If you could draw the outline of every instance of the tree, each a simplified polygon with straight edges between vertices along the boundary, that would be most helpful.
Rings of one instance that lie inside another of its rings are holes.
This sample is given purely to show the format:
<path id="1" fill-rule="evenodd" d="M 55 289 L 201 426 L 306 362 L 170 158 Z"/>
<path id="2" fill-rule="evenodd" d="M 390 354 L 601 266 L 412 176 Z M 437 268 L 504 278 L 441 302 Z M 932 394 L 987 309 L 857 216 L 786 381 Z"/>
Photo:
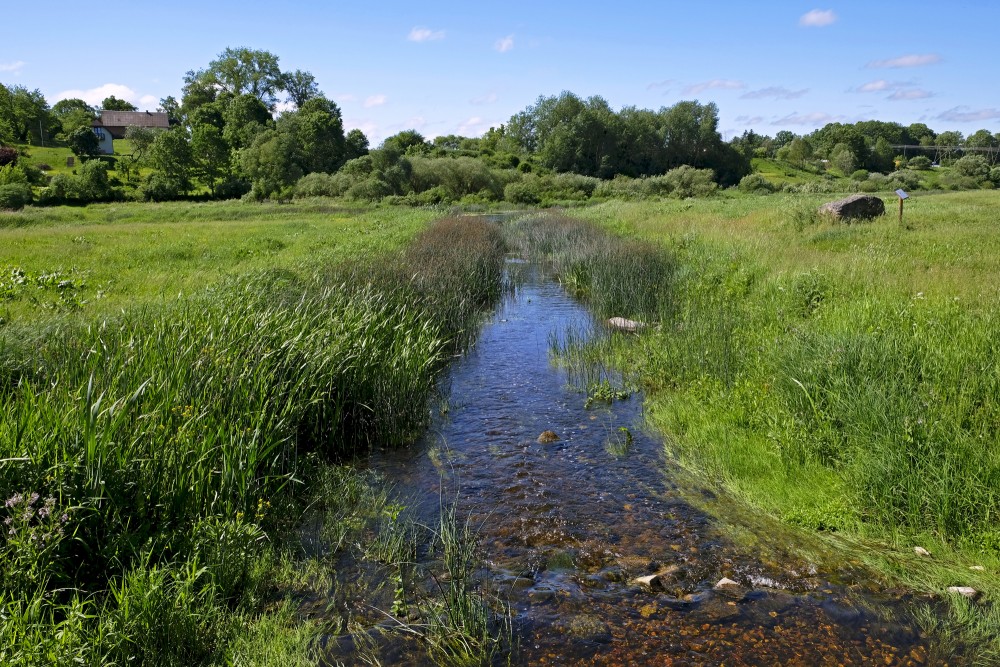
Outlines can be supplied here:
<path id="1" fill-rule="evenodd" d="M 181 104 L 172 96 L 168 96 L 161 99 L 159 104 L 158 111 L 167 113 L 169 121 L 172 124 L 181 122 Z"/>
<path id="2" fill-rule="evenodd" d="M 980 129 L 966 138 L 965 143 L 966 147 L 987 148 L 993 148 L 998 146 L 998 139 L 986 129 Z"/>
<path id="3" fill-rule="evenodd" d="M 664 143 L 668 153 L 668 168 L 686 165 L 697 167 L 706 167 L 707 152 L 721 142 L 721 137 L 718 132 L 718 108 L 713 102 L 703 105 L 695 101 L 682 101 L 669 108 L 662 110 L 664 134 Z"/>
<path id="4" fill-rule="evenodd" d="M 213 125 L 205 124 L 193 127 L 191 140 L 194 174 L 198 177 L 216 194 L 216 184 L 230 172 L 230 146 L 225 140 L 220 129 Z"/>
<path id="5" fill-rule="evenodd" d="M 274 196 L 282 196 L 300 178 L 304 175 L 300 166 L 301 156 L 294 137 L 290 134 L 268 129 L 255 136 L 251 146 L 239 152 L 239 166 L 252 184 L 251 195 L 258 200 Z"/>
<path id="6" fill-rule="evenodd" d="M 365 134 L 359 129 L 356 128 L 349 131 L 345 138 L 345 162 L 368 154 L 369 150 L 369 141 Z"/>
<path id="7" fill-rule="evenodd" d="M 83 161 L 100 154 L 100 143 L 95 133 L 88 125 L 84 127 L 79 127 L 70 134 L 67 140 L 71 151 Z"/>
<path id="8" fill-rule="evenodd" d="M 96 116 L 96 110 L 80 98 L 70 98 L 56 102 L 51 111 L 59 123 L 63 134 L 68 137 L 76 130 L 81 127 L 90 128 Z"/>
<path id="9" fill-rule="evenodd" d="M 777 158 L 798 167 L 804 167 L 806 163 L 813 155 L 813 147 L 808 139 L 801 137 L 797 137 L 788 144 L 777 151 Z"/>
<path id="10" fill-rule="evenodd" d="M 336 104 L 323 97 L 316 97 L 306 101 L 298 111 L 284 114 L 280 118 L 277 124 L 279 131 L 290 133 L 296 139 L 300 156 L 299 165 L 304 174 L 319 172 L 333 173 L 345 162 L 346 145 L 340 110 Z"/>
<path id="11" fill-rule="evenodd" d="M 58 132 L 60 128 L 58 121 L 51 113 L 47 101 L 38 89 L 30 90 L 23 86 L 13 86 L 8 88 L 0 84 L 0 141 L 8 143 L 19 143 L 36 142 L 41 143 Z"/>
<path id="12" fill-rule="evenodd" d="M 857 165 L 856 157 L 848 145 L 842 143 L 836 145 L 830 154 L 830 163 L 840 171 L 844 176 L 848 176 L 856 169 Z"/>
<path id="13" fill-rule="evenodd" d="M 270 112 L 264 103 L 252 94 L 243 94 L 224 102 L 219 102 L 225 105 L 222 114 L 224 121 L 223 135 L 233 149 L 236 150 L 247 147 L 252 143 L 255 136 L 271 125 L 272 121 Z"/>
<path id="14" fill-rule="evenodd" d="M 425 148 L 429 147 L 424 137 L 415 130 L 411 129 L 402 131 L 385 139 L 382 144 L 381 148 L 386 149 L 395 150 L 402 154 L 410 151 L 410 149 L 417 149 L 417 152 L 422 152 Z"/>
<path id="15" fill-rule="evenodd" d="M 194 166 L 194 156 L 186 132 L 180 128 L 176 128 L 158 133 L 149 148 L 147 163 L 173 184 L 180 193 L 187 192 L 191 187 L 190 177 Z"/>
<path id="16" fill-rule="evenodd" d="M 319 88 L 315 81 L 315 77 L 311 73 L 301 70 L 295 70 L 284 75 L 283 87 L 288 94 L 288 101 L 293 103 L 297 108 L 301 108 L 309 100 L 320 96 Z"/>
<path id="17" fill-rule="evenodd" d="M 277 103 L 276 93 L 285 87 L 285 77 L 280 70 L 277 56 L 267 51 L 239 47 L 225 49 L 206 69 L 195 72 L 189 72 L 185 77 L 185 96 L 196 91 L 204 95 L 210 88 L 235 96 L 250 95 L 261 101 L 269 110 L 273 110 Z M 213 95 L 205 101 L 213 101 L 216 97 Z"/>
<path id="18" fill-rule="evenodd" d="M 122 111 L 137 111 L 137 107 L 129 102 L 112 95 L 103 99 L 100 107 L 105 110 Z"/>

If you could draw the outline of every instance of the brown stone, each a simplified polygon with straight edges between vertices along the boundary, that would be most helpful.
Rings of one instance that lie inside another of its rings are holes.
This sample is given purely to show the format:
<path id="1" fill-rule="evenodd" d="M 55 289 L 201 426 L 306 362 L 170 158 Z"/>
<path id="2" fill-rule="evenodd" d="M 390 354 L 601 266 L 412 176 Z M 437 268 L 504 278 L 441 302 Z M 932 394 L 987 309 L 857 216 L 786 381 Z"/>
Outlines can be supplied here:
<path id="1" fill-rule="evenodd" d="M 822 205 L 819 210 L 820 214 L 831 216 L 835 219 L 847 222 L 855 220 L 871 219 L 885 214 L 885 206 L 882 198 L 864 194 L 856 194 L 849 197 Z"/>

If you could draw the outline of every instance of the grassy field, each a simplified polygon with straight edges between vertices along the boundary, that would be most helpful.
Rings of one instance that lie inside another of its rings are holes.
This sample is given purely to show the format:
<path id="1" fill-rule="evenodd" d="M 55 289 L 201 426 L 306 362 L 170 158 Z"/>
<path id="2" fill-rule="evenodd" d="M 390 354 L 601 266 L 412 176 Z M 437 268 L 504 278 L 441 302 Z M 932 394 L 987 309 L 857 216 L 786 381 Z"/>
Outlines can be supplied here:
<path id="1" fill-rule="evenodd" d="M 1000 243 L 996 214 L 1000 193 L 981 191 L 917 196 L 908 202 L 902 227 L 893 214 L 872 222 L 848 225 L 825 221 L 813 214 L 821 196 L 721 197 L 707 200 L 653 203 L 605 203 L 574 214 L 662 248 L 675 268 L 666 280 L 660 268 L 630 268 L 659 286 L 661 308 L 651 318 L 662 326 L 630 342 L 619 341 L 603 351 L 647 390 L 649 419 L 666 434 L 668 450 L 694 471 L 737 495 L 750 505 L 809 531 L 850 536 L 849 547 L 897 580 L 948 599 L 947 586 L 966 585 L 983 592 L 986 600 L 1000 600 L 1000 434 L 1000 319 L 996 307 L 1000 274 Z M 933 620 L 976 646 L 974 654 L 987 663 L 1000 657 L 999 620 L 988 605 L 970 606 L 955 599 L 950 621 Z M 652 313 L 624 309 L 616 314 L 649 318 Z M 921 560 L 912 549 L 924 546 L 934 557 Z"/>
<path id="2" fill-rule="evenodd" d="M 317 634 L 358 630 L 358 618 L 330 611 L 321 627 L 298 612 L 303 598 L 330 598 L 332 610 L 348 607 L 338 596 L 336 564 L 347 558 L 363 561 L 365 575 L 344 592 L 407 607 L 425 650 L 447 663 L 449 655 L 488 655 L 499 647 L 485 600 L 470 580 L 473 563 L 443 560 L 446 601 L 414 585 L 408 569 L 417 548 L 473 554 L 472 536 L 463 534 L 455 516 L 429 537 L 403 516 L 378 477 L 334 463 L 376 446 L 403 446 L 423 430 L 436 375 L 475 332 L 480 316 L 500 297 L 503 244 L 495 227 L 481 221 L 441 220 L 429 226 L 431 214 L 410 209 L 349 211 L 324 205 L 267 206 L 231 204 L 157 206 L 137 204 L 24 212 L 4 216 L 4 247 L 12 264 L 4 273 L 6 325 L 0 326 L 0 488 L 6 531 L 0 539 L 0 663 L 14 665 L 63 664 L 306 664 L 315 659 Z M 323 526 L 305 548 L 300 530 L 303 524 Z M 66 292 L 87 296 L 66 305 Z M 77 278 L 95 287 L 59 284 Z"/>
<path id="3" fill-rule="evenodd" d="M 301 269 L 401 247 L 434 215 L 417 209 L 388 212 L 342 208 L 327 203 L 287 205 L 248 205 L 232 201 L 215 203 L 117 204 L 46 208 L 0 213 L 0 318 L 8 322 L 23 322 L 57 313 L 77 313 L 85 317 L 141 304 L 162 303 L 198 292 L 224 278 L 266 269 Z"/>

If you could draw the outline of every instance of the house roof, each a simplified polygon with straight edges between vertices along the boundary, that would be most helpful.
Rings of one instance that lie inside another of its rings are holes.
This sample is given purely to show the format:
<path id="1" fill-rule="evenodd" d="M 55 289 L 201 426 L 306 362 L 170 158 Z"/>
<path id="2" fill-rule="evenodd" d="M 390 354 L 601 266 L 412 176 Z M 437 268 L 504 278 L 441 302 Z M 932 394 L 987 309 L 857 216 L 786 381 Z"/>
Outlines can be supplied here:
<path id="1" fill-rule="evenodd" d="M 133 126 L 140 127 L 169 129 L 169 120 L 167 112 L 131 111 L 122 111 L 100 110 L 98 124 L 108 127 L 126 127 Z"/>

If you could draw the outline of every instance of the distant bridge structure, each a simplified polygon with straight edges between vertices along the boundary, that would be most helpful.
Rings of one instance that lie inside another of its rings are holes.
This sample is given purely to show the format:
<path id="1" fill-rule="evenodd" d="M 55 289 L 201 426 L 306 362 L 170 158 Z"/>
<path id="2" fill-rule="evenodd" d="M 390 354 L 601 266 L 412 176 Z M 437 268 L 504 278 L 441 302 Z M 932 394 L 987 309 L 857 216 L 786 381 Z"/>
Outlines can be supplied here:
<path id="1" fill-rule="evenodd" d="M 974 153 L 982 153 L 989 161 L 991 166 L 996 164 L 1000 158 L 1000 146 L 988 147 L 946 146 L 925 146 L 924 145 L 891 145 L 892 149 L 905 157 L 920 155 L 928 156 L 933 155 L 933 162 L 940 165 L 942 159 L 951 159 Z"/>

